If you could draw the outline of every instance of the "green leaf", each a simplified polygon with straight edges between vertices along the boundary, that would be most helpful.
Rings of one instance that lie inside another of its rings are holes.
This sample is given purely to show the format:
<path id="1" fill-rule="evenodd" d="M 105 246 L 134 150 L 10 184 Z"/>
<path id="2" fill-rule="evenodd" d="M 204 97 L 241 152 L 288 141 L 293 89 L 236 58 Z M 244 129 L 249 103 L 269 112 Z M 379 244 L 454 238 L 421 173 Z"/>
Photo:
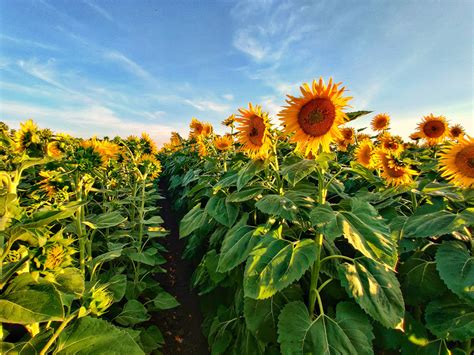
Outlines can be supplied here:
<path id="1" fill-rule="evenodd" d="M 252 160 L 242 167 L 238 173 L 237 180 L 237 190 L 240 191 L 251 179 L 255 177 L 257 173 L 264 169 L 264 161 L 260 160 Z"/>
<path id="2" fill-rule="evenodd" d="M 449 289 L 460 297 L 465 298 L 474 302 L 474 257 L 470 255 L 469 251 L 462 243 L 454 241 L 449 242 L 444 242 L 438 249 L 436 255 L 436 267 L 440 276 Z"/>
<path id="3" fill-rule="evenodd" d="M 394 272 L 385 266 L 365 257 L 354 260 L 354 264 L 344 263 L 339 266 L 339 275 L 341 283 L 348 293 L 370 316 L 386 327 L 393 328 L 399 328 L 402 323 L 404 315 L 404 303 L 399 284 Z"/>
<path id="4" fill-rule="evenodd" d="M 84 293 L 85 287 L 85 282 L 84 277 L 80 270 L 76 268 L 65 268 L 55 275 L 56 282 L 58 283 L 58 289 L 63 292 L 68 293 L 75 294 L 80 296 Z"/>
<path id="5" fill-rule="evenodd" d="M 428 304 L 425 313 L 426 325 L 429 330 L 440 339 L 463 341 L 474 338 L 474 306 L 453 296 L 446 296 Z"/>
<path id="6" fill-rule="evenodd" d="M 230 228 L 235 222 L 238 216 L 239 209 L 238 205 L 232 203 L 228 203 L 225 197 L 214 195 L 209 200 L 206 206 L 206 212 L 213 218 L 220 223 Z"/>
<path id="7" fill-rule="evenodd" d="M 127 283 L 127 276 L 123 274 L 119 274 L 121 275 L 115 275 L 108 280 L 107 283 L 108 284 L 107 289 L 109 291 L 113 294 L 114 298 L 114 301 L 117 302 L 121 300 L 124 296 L 126 291 Z"/>
<path id="8" fill-rule="evenodd" d="M 144 354 L 143 351 L 127 332 L 116 327 L 104 320 L 90 317 L 83 317 L 72 325 L 67 327 L 65 331 L 59 336 L 56 353 L 61 355 L 72 354 L 78 355 L 99 354 L 130 354 L 137 355 Z"/>
<path id="9" fill-rule="evenodd" d="M 425 260 L 417 253 L 401 264 L 399 271 L 399 276 L 405 300 L 408 305 L 417 305 L 424 304 L 428 301 L 434 299 L 442 294 L 446 289 L 436 270 L 436 263 L 433 261 L 429 261 Z"/>
<path id="10" fill-rule="evenodd" d="M 295 285 L 289 287 L 269 298 L 262 300 L 257 300 L 246 297 L 244 299 L 244 315 L 247 327 L 253 334 L 256 338 L 265 343 L 276 342 L 277 340 L 277 329 L 278 319 L 281 309 L 289 302 L 303 299 L 302 298 L 302 292 L 300 287 Z"/>
<path id="11" fill-rule="evenodd" d="M 122 311 L 114 320 L 118 323 L 124 326 L 129 326 L 134 325 L 146 321 L 151 318 L 144 305 L 140 302 L 136 300 L 129 300 L 125 305 Z"/>
<path id="12" fill-rule="evenodd" d="M 157 215 L 156 215 L 144 221 L 143 222 L 144 225 L 161 225 L 163 222 L 163 218 Z"/>
<path id="13" fill-rule="evenodd" d="M 342 235 L 342 231 L 337 222 L 337 212 L 334 211 L 328 203 L 323 205 L 319 205 L 312 209 L 310 215 L 310 219 L 313 226 L 317 227 L 318 231 L 322 232 L 326 238 L 333 241 L 333 240 Z"/>
<path id="14" fill-rule="evenodd" d="M 350 202 L 351 211 L 339 211 L 337 215 L 337 224 L 342 231 L 344 236 L 354 248 L 367 257 L 385 264 L 393 268 L 397 262 L 396 243 L 391 239 L 390 230 L 373 206 L 364 201 L 356 199 L 351 199 Z"/>
<path id="15" fill-rule="evenodd" d="M 140 341 L 146 353 L 152 353 L 152 351 L 162 347 L 165 342 L 162 334 L 158 327 L 153 325 L 144 330 L 142 330 L 140 334 Z"/>
<path id="16" fill-rule="evenodd" d="M 297 205 L 293 201 L 287 197 L 280 195 L 275 194 L 271 194 L 265 196 L 254 205 L 261 211 L 267 214 L 280 217 L 288 220 L 293 221 L 297 219 L 297 215 L 299 210 Z"/>
<path id="17" fill-rule="evenodd" d="M 62 205 L 60 209 L 56 210 L 47 210 L 34 213 L 29 219 L 22 221 L 20 227 L 28 229 L 34 229 L 48 225 L 55 221 L 71 217 L 76 211 L 79 207 L 84 206 L 87 202 L 78 201 L 74 201 Z"/>
<path id="18" fill-rule="evenodd" d="M 267 238 L 268 242 L 262 243 L 254 249 L 247 261 L 244 278 L 244 292 L 246 297 L 257 299 L 264 299 L 272 296 L 303 276 L 306 271 L 310 268 L 316 259 L 317 247 L 314 241 L 310 239 L 306 239 L 294 242 L 279 239 Z"/>
<path id="19" fill-rule="evenodd" d="M 417 212 L 408 218 L 404 229 L 405 237 L 414 238 L 421 238 L 437 236 L 448 234 L 461 229 L 466 226 L 474 224 L 474 213 L 469 209 L 457 214 L 445 210 L 439 210 L 437 205 L 424 205 L 417 209 Z"/>
<path id="20" fill-rule="evenodd" d="M 182 219 L 180 223 L 179 231 L 181 239 L 189 235 L 193 232 L 198 229 L 206 222 L 207 218 L 207 213 L 200 206 L 201 204 L 199 203 L 185 215 Z"/>
<path id="21" fill-rule="evenodd" d="M 217 270 L 220 272 L 226 272 L 231 270 L 241 263 L 245 261 L 252 250 L 260 239 L 258 235 L 254 235 L 256 231 L 254 227 L 244 225 L 237 228 L 233 228 L 227 233 L 223 242 Z"/>
<path id="22" fill-rule="evenodd" d="M 305 354 L 324 355 L 333 355 L 373 354 L 371 343 L 373 337 L 370 325 L 364 314 L 354 307 L 350 308 L 346 306 L 339 307 L 336 320 L 324 314 L 319 315 L 313 322 L 304 303 L 299 301 L 287 304 L 280 314 L 278 326 L 278 340 L 281 345 L 281 351 L 283 355 L 301 355 Z M 357 326 L 360 321 L 361 327 Z M 363 333 L 367 331 L 370 333 Z"/>
<path id="23" fill-rule="evenodd" d="M 353 111 L 355 112 L 350 112 L 346 113 L 349 122 L 350 121 L 351 121 L 358 118 L 368 114 L 372 113 L 372 111 Z"/>
<path id="24" fill-rule="evenodd" d="M 32 283 L 25 285 L 19 285 L 11 290 L 8 294 L 4 295 L 0 299 L 0 322 L 19 324 L 29 324 L 38 322 L 53 321 L 62 321 L 64 317 L 64 312 L 60 294 L 52 284 L 44 282 L 37 284 Z"/>
<path id="25" fill-rule="evenodd" d="M 166 292 L 162 291 L 152 300 L 155 306 L 155 307 L 161 310 L 169 309 L 174 308 L 180 305 L 180 303 L 170 294 Z"/>
<path id="26" fill-rule="evenodd" d="M 114 212 L 109 212 L 88 218 L 87 221 L 89 226 L 94 229 L 100 229 L 111 228 L 123 223 L 128 219 L 122 216 L 118 211 L 112 211 Z"/>
<path id="27" fill-rule="evenodd" d="M 294 164 L 282 167 L 281 175 L 293 186 L 300 181 L 312 173 L 317 169 L 319 165 L 317 161 L 313 160 L 303 159 Z"/>
<path id="28" fill-rule="evenodd" d="M 262 187 L 258 186 L 254 186 L 246 189 L 244 189 L 238 192 L 235 192 L 227 196 L 226 201 L 229 202 L 235 202 L 233 203 L 244 202 L 250 200 L 256 197 L 262 193 L 264 189 Z"/>

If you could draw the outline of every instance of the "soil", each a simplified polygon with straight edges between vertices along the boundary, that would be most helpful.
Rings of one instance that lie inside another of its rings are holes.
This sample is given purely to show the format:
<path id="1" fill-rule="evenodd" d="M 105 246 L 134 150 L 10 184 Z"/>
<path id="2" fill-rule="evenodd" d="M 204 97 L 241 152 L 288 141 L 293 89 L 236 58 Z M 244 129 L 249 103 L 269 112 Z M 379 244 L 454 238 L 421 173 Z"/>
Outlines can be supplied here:
<path id="1" fill-rule="evenodd" d="M 180 306 L 170 310 L 160 311 L 153 320 L 163 333 L 165 344 L 162 350 L 164 355 L 184 354 L 203 355 L 210 354 L 207 341 L 201 331 L 202 317 L 198 296 L 191 286 L 190 279 L 195 267 L 191 263 L 181 258 L 186 243 L 179 239 L 179 224 L 176 215 L 173 211 L 170 199 L 166 194 L 166 187 L 163 182 L 159 182 L 162 194 L 165 198 L 159 202 L 161 209 L 160 213 L 164 221 L 164 226 L 170 233 L 161 243 L 167 248 L 168 252 L 165 256 L 167 263 L 161 266 L 166 269 L 167 273 L 160 274 L 156 277 L 165 290 L 174 296 L 180 302 Z"/>

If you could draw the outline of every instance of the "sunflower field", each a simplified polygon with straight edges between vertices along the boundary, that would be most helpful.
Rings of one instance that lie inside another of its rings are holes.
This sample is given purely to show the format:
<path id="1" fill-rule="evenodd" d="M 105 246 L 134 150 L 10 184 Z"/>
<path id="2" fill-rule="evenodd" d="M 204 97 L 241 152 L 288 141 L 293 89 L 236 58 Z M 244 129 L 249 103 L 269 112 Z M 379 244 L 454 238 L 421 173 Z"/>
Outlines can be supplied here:
<path id="1" fill-rule="evenodd" d="M 301 86 L 300 96 L 288 96 L 286 105 L 276 117 L 270 117 L 263 107 L 250 104 L 222 122 L 228 133 L 216 135 L 211 124 L 193 118 L 187 139 L 174 132 L 169 141 L 158 151 L 149 136 L 83 140 L 37 128 L 32 121 L 25 122 L 17 132 L 0 126 L 0 192 L 1 282 L 0 311 L 2 350 L 8 354 L 112 354 L 159 353 L 164 343 L 159 324 L 153 320 L 154 314 L 180 305 L 156 280 L 155 275 L 164 271 L 166 249 L 160 244 L 167 236 L 157 203 L 159 198 L 158 179 L 179 220 L 179 237 L 186 242 L 182 258 L 196 265 L 189 284 L 199 295 L 203 316 L 202 329 L 212 354 L 472 354 L 474 333 L 474 140 L 460 125 L 451 125 L 445 117 L 431 114 L 420 119 L 408 142 L 390 132 L 391 117 L 384 113 L 374 114 L 371 124 L 373 135 L 351 128 L 351 122 L 372 112 L 348 110 L 350 99 L 341 83 L 319 79 Z"/>

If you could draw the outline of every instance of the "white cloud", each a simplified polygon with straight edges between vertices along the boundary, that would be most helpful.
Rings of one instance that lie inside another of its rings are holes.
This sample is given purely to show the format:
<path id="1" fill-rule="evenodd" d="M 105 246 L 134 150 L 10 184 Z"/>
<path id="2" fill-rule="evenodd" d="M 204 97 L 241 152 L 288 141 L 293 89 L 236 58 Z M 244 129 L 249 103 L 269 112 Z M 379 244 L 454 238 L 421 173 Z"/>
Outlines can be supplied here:
<path id="1" fill-rule="evenodd" d="M 0 34 L 0 40 L 5 41 L 13 42 L 14 43 L 22 46 L 33 47 L 31 46 L 36 47 L 48 50 L 54 51 L 58 51 L 57 47 L 52 45 L 43 43 L 38 41 L 29 40 L 5 35 L 4 34 Z"/>
<path id="2" fill-rule="evenodd" d="M 147 71 L 141 66 L 123 54 L 118 51 L 112 50 L 104 50 L 104 57 L 120 64 L 131 73 L 148 81 L 156 82 L 155 78 Z"/>
<path id="3" fill-rule="evenodd" d="M 91 1 L 84 0 L 84 3 L 91 7 L 93 9 L 98 13 L 105 18 L 110 21 L 113 21 L 113 17 L 104 9 Z"/>
<path id="4" fill-rule="evenodd" d="M 234 100 L 234 95 L 230 94 L 223 94 L 222 97 L 227 100 L 230 101 Z"/>
<path id="5" fill-rule="evenodd" d="M 118 135 L 124 137 L 132 134 L 138 135 L 142 132 L 147 132 L 159 145 L 167 141 L 172 131 L 176 130 L 176 127 L 160 124 L 139 122 L 130 118 L 124 118 L 117 116 L 117 114 L 108 108 L 103 106 L 83 106 L 73 110 L 60 108 L 52 108 L 12 101 L 2 101 L 0 104 L 0 117 L 9 117 L 8 124 L 18 126 L 20 122 L 24 121 L 30 118 L 34 119 L 40 126 L 50 128 L 55 131 L 65 131 L 64 127 L 67 127 L 68 133 L 85 138 L 93 136 L 113 136 Z"/>
<path id="6" fill-rule="evenodd" d="M 184 102 L 194 107 L 200 111 L 212 111 L 220 113 L 224 113 L 229 111 L 231 109 L 229 105 L 216 102 L 208 100 L 193 99 L 193 100 L 189 99 L 185 99 Z"/>

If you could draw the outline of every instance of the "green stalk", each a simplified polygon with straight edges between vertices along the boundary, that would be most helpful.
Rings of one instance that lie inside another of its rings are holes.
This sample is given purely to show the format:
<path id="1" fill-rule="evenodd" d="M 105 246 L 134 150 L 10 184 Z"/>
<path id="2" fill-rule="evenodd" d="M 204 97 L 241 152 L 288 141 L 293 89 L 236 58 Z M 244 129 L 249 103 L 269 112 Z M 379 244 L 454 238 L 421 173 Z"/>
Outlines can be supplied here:
<path id="1" fill-rule="evenodd" d="M 61 324 L 56 331 L 43 348 L 39 354 L 42 355 L 46 355 L 50 347 L 51 347 L 62 332 L 69 323 L 71 321 L 75 318 L 78 312 L 79 311 L 76 311 L 65 320 Z"/>
<path id="2" fill-rule="evenodd" d="M 83 234 L 82 223 L 82 219 L 83 215 L 82 210 L 83 206 L 80 206 L 75 214 L 75 218 L 76 230 L 79 246 L 80 269 L 83 275 L 85 275 L 86 242 Z M 77 201 L 82 201 L 82 187 L 79 183 L 79 176 L 76 170 L 75 178 L 76 192 L 76 197 Z"/>
<path id="3" fill-rule="evenodd" d="M 321 315 L 323 312 L 323 308 L 321 299 L 317 287 L 321 265 L 321 252 L 323 244 L 324 236 L 322 233 L 318 233 L 315 238 L 317 249 L 317 255 L 311 271 L 311 278 L 309 298 L 309 312 L 312 318 L 313 317 L 315 308 L 316 300 L 318 301 L 319 308 Z M 318 204 L 323 205 L 326 199 L 327 189 L 324 183 L 324 171 L 320 171 L 318 168 Z"/>

